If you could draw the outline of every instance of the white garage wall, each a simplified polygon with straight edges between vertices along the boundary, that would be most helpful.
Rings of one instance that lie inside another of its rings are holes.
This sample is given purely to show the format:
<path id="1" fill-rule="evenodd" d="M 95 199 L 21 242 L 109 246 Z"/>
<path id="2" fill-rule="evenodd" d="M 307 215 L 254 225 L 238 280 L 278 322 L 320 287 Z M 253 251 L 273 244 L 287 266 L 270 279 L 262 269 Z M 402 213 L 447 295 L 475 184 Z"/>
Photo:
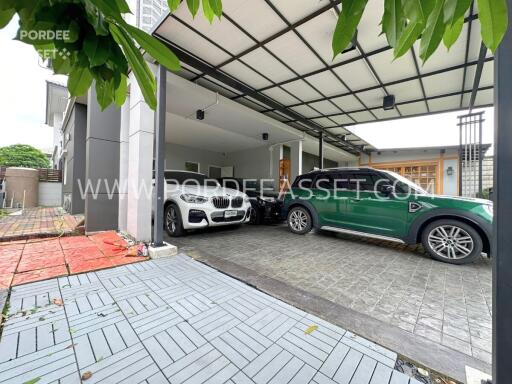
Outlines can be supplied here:
<path id="1" fill-rule="evenodd" d="M 166 158 L 165 169 L 174 170 L 185 170 L 185 162 L 198 162 L 200 165 L 200 172 L 207 175 L 209 165 L 218 166 L 225 166 L 225 157 L 223 153 L 220 153 L 206 150 L 194 148 L 171 143 L 166 143 Z"/>
<path id="2" fill-rule="evenodd" d="M 238 178 L 251 178 L 262 179 L 269 178 L 270 172 L 270 149 L 266 146 L 255 148 L 242 151 L 227 153 L 225 160 L 226 166 L 234 166 L 234 176 Z"/>
<path id="3" fill-rule="evenodd" d="M 62 206 L 62 183 L 48 182 L 39 182 L 39 198 L 38 205 L 46 207 L 57 207 Z"/>

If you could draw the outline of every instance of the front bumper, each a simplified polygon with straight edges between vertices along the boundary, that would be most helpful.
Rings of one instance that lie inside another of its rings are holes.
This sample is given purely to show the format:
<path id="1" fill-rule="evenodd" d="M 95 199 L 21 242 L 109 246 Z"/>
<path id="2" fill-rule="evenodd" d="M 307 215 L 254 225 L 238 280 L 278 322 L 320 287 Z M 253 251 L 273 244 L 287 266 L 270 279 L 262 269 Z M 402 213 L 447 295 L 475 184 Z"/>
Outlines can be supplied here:
<path id="1" fill-rule="evenodd" d="M 196 229 L 229 225 L 249 222 L 250 218 L 250 204 L 244 204 L 241 208 L 233 209 L 227 209 L 223 210 L 201 206 L 197 206 L 189 209 L 182 212 L 183 225 L 184 229 Z M 236 216 L 227 216 L 225 212 L 236 211 Z"/>

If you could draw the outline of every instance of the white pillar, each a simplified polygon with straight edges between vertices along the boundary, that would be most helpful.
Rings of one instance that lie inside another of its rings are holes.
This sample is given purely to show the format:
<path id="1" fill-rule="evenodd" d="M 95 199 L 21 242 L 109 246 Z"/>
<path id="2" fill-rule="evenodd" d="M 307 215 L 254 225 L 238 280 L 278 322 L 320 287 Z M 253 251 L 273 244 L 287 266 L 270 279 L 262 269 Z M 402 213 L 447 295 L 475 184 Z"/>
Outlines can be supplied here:
<path id="1" fill-rule="evenodd" d="M 290 185 L 295 179 L 295 178 L 303 173 L 302 169 L 303 149 L 303 141 L 292 142 L 289 146 L 291 151 L 290 155 L 291 165 L 291 176 Z"/>
<path id="2" fill-rule="evenodd" d="M 129 149 L 128 172 L 127 209 L 127 223 L 126 221 L 127 232 L 138 240 L 147 242 L 151 241 L 152 185 L 153 154 L 154 132 L 154 112 L 145 102 L 139 87 L 132 73 L 130 76 L 130 91 L 129 132 L 128 143 Z"/>
<path id="3" fill-rule="evenodd" d="M 119 230 L 123 231 L 127 231 L 128 200 L 129 163 L 129 149 L 130 115 L 130 98 L 129 95 L 125 103 L 121 108 L 121 119 L 120 142 L 120 161 L 119 184 Z"/>

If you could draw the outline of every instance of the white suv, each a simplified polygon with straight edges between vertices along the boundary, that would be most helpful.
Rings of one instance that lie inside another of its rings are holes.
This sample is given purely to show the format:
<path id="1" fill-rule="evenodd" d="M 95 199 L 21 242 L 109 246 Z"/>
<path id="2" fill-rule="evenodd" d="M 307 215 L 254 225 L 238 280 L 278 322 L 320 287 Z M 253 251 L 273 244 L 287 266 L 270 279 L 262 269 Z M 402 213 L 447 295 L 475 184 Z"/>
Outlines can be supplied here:
<path id="1" fill-rule="evenodd" d="M 165 177 L 166 183 L 165 196 L 164 223 L 166 231 L 170 236 L 175 237 L 184 235 L 186 230 L 217 226 L 221 226 L 245 223 L 250 220 L 251 203 L 247 195 L 234 189 L 224 188 L 215 180 L 209 179 L 203 174 L 181 171 L 165 171 Z"/>

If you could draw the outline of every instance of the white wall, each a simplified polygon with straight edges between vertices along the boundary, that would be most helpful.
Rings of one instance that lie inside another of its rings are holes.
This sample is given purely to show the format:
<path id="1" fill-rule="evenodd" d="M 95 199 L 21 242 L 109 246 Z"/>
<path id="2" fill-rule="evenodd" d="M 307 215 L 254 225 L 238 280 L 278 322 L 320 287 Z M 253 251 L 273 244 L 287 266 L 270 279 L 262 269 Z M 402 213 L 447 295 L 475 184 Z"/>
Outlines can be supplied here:
<path id="1" fill-rule="evenodd" d="M 227 153 L 225 159 L 225 166 L 234 166 L 234 176 L 238 178 L 253 178 L 262 179 L 269 178 L 270 174 L 270 160 L 271 156 L 269 148 L 266 146 L 256 148 L 242 151 Z"/>
<path id="2" fill-rule="evenodd" d="M 62 183 L 50 182 L 39 182 L 39 197 L 38 205 L 48 207 L 58 207 L 62 206 Z"/>
<path id="3" fill-rule="evenodd" d="M 172 170 L 185 170 L 185 162 L 198 162 L 200 166 L 199 172 L 208 175 L 208 168 L 210 165 L 215 166 L 227 166 L 232 164 L 225 164 L 225 155 L 221 153 L 205 150 L 184 146 L 172 143 L 167 143 L 166 148 L 165 169 Z"/>

